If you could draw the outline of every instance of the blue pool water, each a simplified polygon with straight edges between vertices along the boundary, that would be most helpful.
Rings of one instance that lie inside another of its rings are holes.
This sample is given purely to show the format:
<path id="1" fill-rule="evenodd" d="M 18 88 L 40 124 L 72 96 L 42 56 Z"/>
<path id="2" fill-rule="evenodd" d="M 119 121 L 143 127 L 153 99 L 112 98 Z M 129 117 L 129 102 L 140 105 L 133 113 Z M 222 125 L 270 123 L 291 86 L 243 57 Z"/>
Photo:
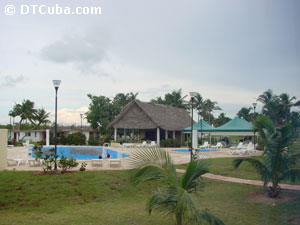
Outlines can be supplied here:
<path id="1" fill-rule="evenodd" d="M 98 159 L 100 154 L 104 160 L 105 159 L 107 154 L 110 154 L 110 158 L 113 159 L 120 158 L 124 158 L 128 157 L 128 154 L 121 153 L 105 148 L 103 152 L 103 147 L 93 146 L 57 146 L 57 154 L 59 159 L 63 156 L 67 158 L 73 158 L 77 160 L 85 160 Z M 43 147 L 42 152 L 46 152 L 49 150 L 55 148 L 53 147 Z M 32 157 L 35 157 L 34 153 L 32 153 Z"/>
<path id="2" fill-rule="evenodd" d="M 197 149 L 196 152 L 216 152 L 220 150 L 214 149 Z M 183 153 L 186 153 L 191 151 L 188 149 L 178 149 L 173 151 Z"/>

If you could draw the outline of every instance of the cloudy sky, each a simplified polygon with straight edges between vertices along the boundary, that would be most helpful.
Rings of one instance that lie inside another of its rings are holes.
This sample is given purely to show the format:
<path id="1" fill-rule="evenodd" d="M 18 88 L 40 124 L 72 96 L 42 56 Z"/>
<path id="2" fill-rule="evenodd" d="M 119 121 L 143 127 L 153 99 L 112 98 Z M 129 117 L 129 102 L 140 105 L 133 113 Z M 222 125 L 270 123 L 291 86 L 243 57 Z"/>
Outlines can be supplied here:
<path id="1" fill-rule="evenodd" d="M 26 99 L 34 100 L 37 107 L 43 107 L 53 114 L 54 102 L 54 89 L 52 85 L 52 79 L 61 79 L 62 83 L 59 92 L 59 121 L 65 123 L 79 123 L 80 118 L 79 114 L 86 111 L 89 103 L 87 93 L 111 97 L 120 92 L 139 92 L 139 99 L 146 101 L 172 90 L 182 88 L 184 95 L 190 91 L 198 91 L 205 97 L 215 99 L 229 116 L 233 116 L 243 106 L 249 106 L 259 94 L 269 88 L 273 89 L 276 93 L 286 92 L 300 99 L 300 2 L 296 0 L 279 1 L 261 0 L 189 0 L 185 1 L 173 0 L 162 1 L 158 0 L 147 1 L 135 0 L 104 0 L 98 1 L 84 0 L 54 0 L 42 1 L 0 0 L 0 7 L 0 124 L 9 122 L 8 112 L 14 104 Z M 18 8 L 22 4 L 43 4 L 52 6 L 56 3 L 63 7 L 90 6 L 101 6 L 102 15 L 20 15 L 8 16 L 4 14 L 5 5 L 12 4 Z"/>

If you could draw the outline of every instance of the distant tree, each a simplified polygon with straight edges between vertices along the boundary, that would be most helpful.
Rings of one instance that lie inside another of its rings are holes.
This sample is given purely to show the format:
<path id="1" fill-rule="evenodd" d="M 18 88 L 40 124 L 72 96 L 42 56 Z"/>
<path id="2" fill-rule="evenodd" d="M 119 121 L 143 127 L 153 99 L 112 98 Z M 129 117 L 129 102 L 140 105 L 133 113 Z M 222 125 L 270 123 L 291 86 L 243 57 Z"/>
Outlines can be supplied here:
<path id="1" fill-rule="evenodd" d="M 225 113 L 221 113 L 213 122 L 213 123 L 215 127 L 219 127 L 219 126 L 223 125 L 231 120 L 230 118 L 225 115 Z"/>
<path id="2" fill-rule="evenodd" d="M 39 127 L 41 125 L 46 125 L 50 123 L 51 121 L 47 118 L 49 118 L 50 113 L 48 113 L 43 109 L 38 109 L 34 112 L 33 119 L 34 123 L 36 127 Z"/>
<path id="3" fill-rule="evenodd" d="M 251 121 L 253 120 L 253 113 L 251 113 L 252 109 L 252 107 L 246 108 L 247 107 L 242 107 L 237 114 L 238 117 L 241 118 L 242 118 L 250 122 Z"/>
<path id="4" fill-rule="evenodd" d="M 187 108 L 187 105 L 185 104 L 184 97 L 182 95 L 182 91 L 180 88 L 179 90 L 175 90 L 170 93 L 165 94 L 164 98 L 159 97 L 155 99 L 153 99 L 150 101 L 154 103 L 168 105 L 180 108 Z"/>
<path id="5" fill-rule="evenodd" d="M 282 126 L 288 122 L 291 122 L 291 111 L 293 107 L 299 107 L 300 105 L 300 101 L 297 101 L 295 96 L 291 97 L 287 94 L 283 93 L 279 95 L 275 95 L 272 90 L 267 90 L 262 94 L 258 97 L 258 101 L 262 103 L 263 105 L 262 110 L 262 114 L 269 117 L 269 118 L 274 122 L 275 126 Z"/>
<path id="6" fill-rule="evenodd" d="M 211 99 L 206 99 L 203 103 L 203 107 L 201 112 L 203 119 L 209 122 L 210 125 L 211 123 L 214 119 L 213 112 L 217 110 L 221 110 L 221 108 L 219 107 L 217 102 L 215 101 L 209 100 Z"/>
<path id="7" fill-rule="evenodd" d="M 113 113 L 114 115 L 118 115 L 123 108 L 130 102 L 136 99 L 137 99 L 138 93 L 134 93 L 130 92 L 131 93 L 120 93 L 116 94 L 116 95 L 112 101 L 113 109 Z"/>
<path id="8" fill-rule="evenodd" d="M 89 105 L 89 109 L 87 113 L 86 114 L 86 118 L 89 123 L 90 123 L 92 128 L 97 129 L 102 133 L 106 132 L 107 125 L 112 121 L 113 117 L 113 108 L 110 99 L 104 96 L 94 96 L 88 93 L 88 97 L 91 101 Z"/>

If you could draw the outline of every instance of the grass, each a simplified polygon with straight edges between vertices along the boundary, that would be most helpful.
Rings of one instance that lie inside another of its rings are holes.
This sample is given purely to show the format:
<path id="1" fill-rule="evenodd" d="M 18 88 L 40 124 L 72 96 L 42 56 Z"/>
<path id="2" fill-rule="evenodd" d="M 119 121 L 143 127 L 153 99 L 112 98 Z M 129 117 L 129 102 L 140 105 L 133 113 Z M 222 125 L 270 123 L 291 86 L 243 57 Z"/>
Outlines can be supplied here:
<path id="1" fill-rule="evenodd" d="M 150 217 L 144 208 L 152 190 L 157 186 L 153 183 L 139 186 L 132 185 L 130 181 L 130 172 L 105 171 L 107 172 L 95 172 L 73 173 L 61 175 L 43 176 L 36 175 L 31 172 L 0 172 L 0 225 L 23 224 L 38 225 L 42 224 L 49 225 L 61 225 L 65 224 L 80 225 L 107 225 L 111 224 L 116 225 L 169 225 L 174 224 L 173 218 L 160 216 L 156 211 Z M 201 202 L 201 206 L 221 218 L 226 224 L 235 225 L 271 224 L 275 225 L 288 224 L 288 220 L 296 216 L 300 209 L 300 194 L 294 194 L 297 198 L 292 202 L 273 205 L 251 202 L 252 193 L 259 193 L 261 189 L 256 187 L 205 180 L 205 186 L 195 197 Z"/>
<path id="2" fill-rule="evenodd" d="M 201 160 L 203 161 L 209 165 L 209 172 L 211 173 L 220 175 L 233 177 L 246 179 L 259 180 L 260 178 L 253 167 L 252 168 L 249 164 L 245 163 L 242 164 L 239 169 L 234 169 L 232 163 L 234 159 L 235 158 L 216 158 L 212 159 L 205 159 Z M 178 165 L 178 168 L 183 169 L 185 169 L 187 165 L 183 164 L 184 165 Z"/>

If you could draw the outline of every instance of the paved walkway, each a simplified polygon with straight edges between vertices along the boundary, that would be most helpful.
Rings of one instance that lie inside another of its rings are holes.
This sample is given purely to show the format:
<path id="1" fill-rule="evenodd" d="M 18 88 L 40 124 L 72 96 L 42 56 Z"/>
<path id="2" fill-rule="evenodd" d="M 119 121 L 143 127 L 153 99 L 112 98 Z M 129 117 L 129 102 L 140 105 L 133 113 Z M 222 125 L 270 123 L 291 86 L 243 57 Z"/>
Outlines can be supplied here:
<path id="1" fill-rule="evenodd" d="M 203 175 L 203 177 L 214 180 L 222 181 L 226 182 L 242 184 L 247 184 L 257 186 L 263 186 L 263 182 L 258 180 L 251 180 L 236 178 L 232 177 L 228 177 L 220 175 L 210 174 L 212 173 L 207 173 Z M 280 184 L 280 186 L 282 189 L 291 190 L 300 191 L 300 185 L 294 185 L 284 184 Z M 176 171 L 180 173 L 184 173 L 186 171 L 182 169 L 177 169 Z"/>

